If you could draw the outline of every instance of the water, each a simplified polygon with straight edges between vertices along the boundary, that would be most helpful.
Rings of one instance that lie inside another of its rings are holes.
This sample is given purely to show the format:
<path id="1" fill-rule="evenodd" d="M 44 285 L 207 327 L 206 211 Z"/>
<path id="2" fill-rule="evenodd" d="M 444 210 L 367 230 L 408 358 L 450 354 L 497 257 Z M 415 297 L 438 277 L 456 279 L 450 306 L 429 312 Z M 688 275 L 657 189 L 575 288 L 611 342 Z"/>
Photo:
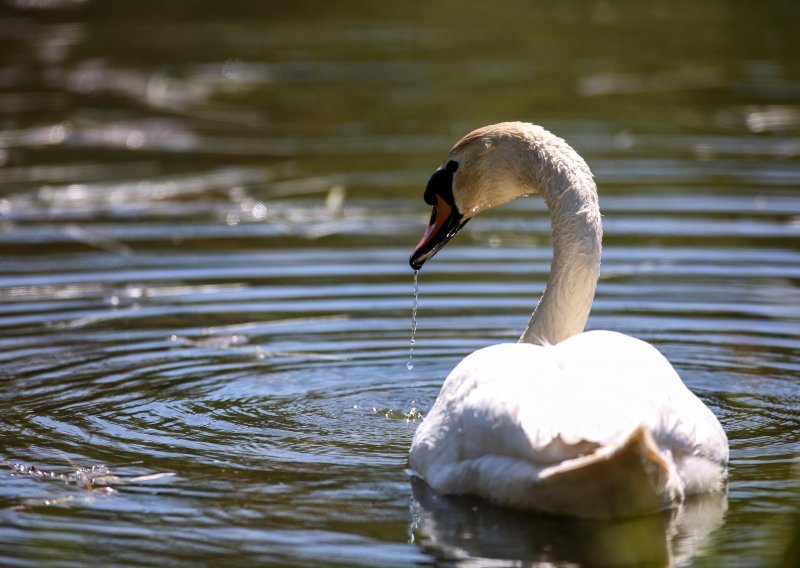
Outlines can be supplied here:
<path id="1" fill-rule="evenodd" d="M 598 565 L 762 566 L 777 563 L 798 531 L 798 436 L 800 429 L 800 80 L 797 3 L 691 2 L 494 3 L 467 8 L 461 3 L 258 3 L 233 0 L 220 7 L 176 2 L 13 1 L 0 7 L 0 481 L 0 565 L 31 566 L 249 564 L 304 566 L 515 565 L 542 562 Z M 424 268 L 424 303 L 409 373 L 409 254 L 428 222 L 423 187 L 451 144 L 471 128 L 508 118 L 536 121 L 572 142 L 596 173 L 605 225 L 603 267 L 589 328 L 618 330 L 654 343 L 722 422 L 731 441 L 730 484 L 724 500 L 695 500 L 668 514 L 619 523 L 575 523 L 508 513 L 471 500 L 441 500 L 407 478 L 407 455 L 414 429 L 432 404 L 447 373 L 467 353 L 491 343 L 517 340 L 546 281 L 551 254 L 545 206 L 535 198 L 520 200 L 477 218 Z"/>
<path id="2" fill-rule="evenodd" d="M 413 296 L 411 316 L 411 336 L 410 340 L 408 361 L 406 365 L 409 371 L 413 370 L 414 366 L 413 361 L 413 355 L 414 347 L 416 342 L 417 322 L 418 305 L 419 293 L 418 270 L 413 270 Z"/>

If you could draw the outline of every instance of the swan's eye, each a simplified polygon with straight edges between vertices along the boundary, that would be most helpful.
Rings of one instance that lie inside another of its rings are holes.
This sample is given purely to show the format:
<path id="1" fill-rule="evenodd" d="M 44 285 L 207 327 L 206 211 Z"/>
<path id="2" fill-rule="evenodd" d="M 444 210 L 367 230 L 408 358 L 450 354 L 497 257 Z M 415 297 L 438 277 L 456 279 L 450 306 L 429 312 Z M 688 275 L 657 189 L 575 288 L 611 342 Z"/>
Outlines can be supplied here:
<path id="1" fill-rule="evenodd" d="M 427 204 L 433 206 L 436 202 L 435 198 L 438 194 L 447 202 L 451 204 L 454 202 L 452 194 L 452 188 L 453 174 L 458 170 L 458 162 L 451 160 L 442 168 L 437 169 L 432 175 L 426 187 L 424 194 L 424 199 Z"/>

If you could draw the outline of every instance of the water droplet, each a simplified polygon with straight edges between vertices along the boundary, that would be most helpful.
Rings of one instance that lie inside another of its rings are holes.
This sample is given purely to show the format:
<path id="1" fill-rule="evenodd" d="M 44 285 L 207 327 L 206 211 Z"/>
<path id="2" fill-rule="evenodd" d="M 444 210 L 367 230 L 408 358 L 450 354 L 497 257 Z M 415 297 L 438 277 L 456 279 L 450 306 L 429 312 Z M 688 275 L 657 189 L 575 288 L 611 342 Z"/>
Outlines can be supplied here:
<path id="1" fill-rule="evenodd" d="M 410 371 L 414 368 L 413 359 L 413 355 L 417 325 L 418 298 L 419 298 L 418 270 L 414 270 L 413 279 L 413 297 L 412 310 L 411 333 L 411 337 L 409 347 L 409 357 L 406 365 L 408 370 Z"/>

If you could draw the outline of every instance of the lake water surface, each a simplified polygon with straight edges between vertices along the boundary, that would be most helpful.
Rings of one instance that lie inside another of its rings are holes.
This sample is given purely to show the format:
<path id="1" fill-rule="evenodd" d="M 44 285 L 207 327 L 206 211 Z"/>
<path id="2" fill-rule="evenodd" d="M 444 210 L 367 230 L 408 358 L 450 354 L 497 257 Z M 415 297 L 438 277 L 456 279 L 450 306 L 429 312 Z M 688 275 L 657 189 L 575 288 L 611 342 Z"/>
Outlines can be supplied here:
<path id="1" fill-rule="evenodd" d="M 163 565 L 400 566 L 423 565 L 494 566 L 760 566 L 794 562 L 800 528 L 800 130 L 800 6 L 795 2 L 545 2 L 436 2 L 131 2 L 6 0 L 0 10 L 0 564 L 10 566 Z M 597 176 L 605 225 L 603 268 L 589 327 L 621 331 L 651 342 L 664 352 L 689 386 L 718 415 L 731 441 L 730 479 L 727 496 L 690 500 L 678 511 L 616 523 L 579 523 L 502 511 L 471 499 L 438 499 L 404 472 L 411 438 L 449 371 L 465 354 L 491 343 L 517 340 L 545 283 L 551 254 L 545 204 L 532 197 L 477 218 L 422 271 L 413 370 L 407 370 L 413 286 L 407 257 L 428 222 L 421 191 L 453 142 L 472 128 L 503 120 L 535 121 L 565 138 L 584 156 Z"/>

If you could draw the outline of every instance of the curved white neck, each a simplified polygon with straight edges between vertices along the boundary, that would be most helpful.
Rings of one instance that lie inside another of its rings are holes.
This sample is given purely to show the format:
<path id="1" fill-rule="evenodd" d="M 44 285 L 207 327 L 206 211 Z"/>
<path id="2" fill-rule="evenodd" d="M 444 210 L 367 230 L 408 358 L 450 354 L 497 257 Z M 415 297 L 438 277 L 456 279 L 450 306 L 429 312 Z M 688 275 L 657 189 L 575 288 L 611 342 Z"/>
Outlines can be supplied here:
<path id="1" fill-rule="evenodd" d="M 589 169 L 578 155 L 567 146 L 555 152 L 538 152 L 530 173 L 535 185 L 546 201 L 550 214 L 553 239 L 553 255 L 550 272 L 544 293 L 531 317 L 529 324 L 519 341 L 529 343 L 554 345 L 583 331 L 592 305 L 600 268 L 602 228 L 596 187 Z"/>

